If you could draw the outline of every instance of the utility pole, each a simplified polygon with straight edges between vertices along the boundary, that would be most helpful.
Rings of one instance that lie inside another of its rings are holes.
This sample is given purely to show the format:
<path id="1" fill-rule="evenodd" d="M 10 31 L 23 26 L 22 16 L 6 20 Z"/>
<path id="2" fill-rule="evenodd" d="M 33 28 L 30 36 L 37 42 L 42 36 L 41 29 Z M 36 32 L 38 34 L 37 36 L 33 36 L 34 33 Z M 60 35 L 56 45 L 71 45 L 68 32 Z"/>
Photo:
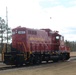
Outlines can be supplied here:
<path id="1" fill-rule="evenodd" d="M 8 45 L 8 11 L 6 6 L 6 24 L 7 36 L 7 44 L 6 51 L 7 53 Z"/>

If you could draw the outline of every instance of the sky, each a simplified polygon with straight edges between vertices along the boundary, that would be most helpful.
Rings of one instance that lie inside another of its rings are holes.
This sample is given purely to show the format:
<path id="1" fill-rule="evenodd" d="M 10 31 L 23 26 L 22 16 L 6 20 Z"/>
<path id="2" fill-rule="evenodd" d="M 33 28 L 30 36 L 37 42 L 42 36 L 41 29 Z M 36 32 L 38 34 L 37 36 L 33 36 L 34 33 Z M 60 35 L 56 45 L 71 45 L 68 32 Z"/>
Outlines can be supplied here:
<path id="1" fill-rule="evenodd" d="M 6 20 L 6 5 L 8 9 L 8 26 L 12 28 L 12 29 L 16 27 L 20 26 L 24 27 L 37 29 L 48 28 L 54 31 L 54 30 L 57 31 L 55 30 L 59 31 L 60 34 L 64 36 L 65 40 L 72 41 L 76 41 L 76 0 L 0 0 L 0 17 L 1 17 Z"/>

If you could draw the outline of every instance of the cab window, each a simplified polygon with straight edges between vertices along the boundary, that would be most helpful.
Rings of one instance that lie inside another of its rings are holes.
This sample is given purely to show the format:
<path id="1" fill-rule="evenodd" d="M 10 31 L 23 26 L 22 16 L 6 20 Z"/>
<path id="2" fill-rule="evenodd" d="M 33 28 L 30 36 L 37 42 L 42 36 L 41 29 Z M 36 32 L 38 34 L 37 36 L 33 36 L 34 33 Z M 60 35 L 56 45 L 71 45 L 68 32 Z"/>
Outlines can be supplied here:
<path id="1" fill-rule="evenodd" d="M 12 34 L 13 36 L 15 33 L 15 31 L 13 31 Z"/>
<path id="2" fill-rule="evenodd" d="M 25 31 L 18 31 L 18 34 L 25 34 Z"/>

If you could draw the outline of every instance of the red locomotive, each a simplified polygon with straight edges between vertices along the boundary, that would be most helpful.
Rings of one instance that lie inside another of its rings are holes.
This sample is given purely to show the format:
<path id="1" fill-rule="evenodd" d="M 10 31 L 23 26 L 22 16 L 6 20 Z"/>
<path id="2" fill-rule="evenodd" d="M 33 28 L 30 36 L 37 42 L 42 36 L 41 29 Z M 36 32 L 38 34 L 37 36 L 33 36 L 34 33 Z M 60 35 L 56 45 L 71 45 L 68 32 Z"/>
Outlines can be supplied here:
<path id="1" fill-rule="evenodd" d="M 68 60 L 70 57 L 70 52 L 69 47 L 66 47 L 64 43 L 64 37 L 57 32 L 59 31 L 53 31 L 49 29 L 39 29 L 41 30 L 37 29 L 33 29 L 22 27 L 18 27 L 12 30 L 12 48 L 10 52 L 5 52 L 4 55 L 4 63 L 10 65 L 18 65 L 16 66 L 21 65 L 25 64 L 23 63 L 28 64 L 39 64 L 43 61 L 49 62 L 47 61 L 52 60 L 54 61 L 52 62 L 56 62 L 60 60 Z"/>

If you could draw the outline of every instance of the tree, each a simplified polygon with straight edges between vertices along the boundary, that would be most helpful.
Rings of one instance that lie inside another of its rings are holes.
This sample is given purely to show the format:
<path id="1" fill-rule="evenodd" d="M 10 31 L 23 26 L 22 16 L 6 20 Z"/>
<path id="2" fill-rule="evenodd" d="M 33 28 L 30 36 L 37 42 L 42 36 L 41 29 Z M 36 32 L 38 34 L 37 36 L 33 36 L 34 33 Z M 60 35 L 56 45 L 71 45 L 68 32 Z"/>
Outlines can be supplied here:
<path id="1" fill-rule="evenodd" d="M 70 41 L 65 40 L 65 45 L 69 47 L 70 47 Z"/>
<path id="2" fill-rule="evenodd" d="M 8 25 L 5 23 L 5 20 L 0 17 L 0 47 L 1 49 L 0 50 L 2 50 L 3 49 L 3 45 L 4 43 L 10 43 L 8 42 L 11 39 L 11 29 L 9 28 Z M 1 51 L 0 52 L 1 52 Z"/>
<path id="3" fill-rule="evenodd" d="M 69 47 L 70 47 L 71 51 L 76 51 L 76 41 L 69 41 L 65 40 L 65 45 Z"/>

